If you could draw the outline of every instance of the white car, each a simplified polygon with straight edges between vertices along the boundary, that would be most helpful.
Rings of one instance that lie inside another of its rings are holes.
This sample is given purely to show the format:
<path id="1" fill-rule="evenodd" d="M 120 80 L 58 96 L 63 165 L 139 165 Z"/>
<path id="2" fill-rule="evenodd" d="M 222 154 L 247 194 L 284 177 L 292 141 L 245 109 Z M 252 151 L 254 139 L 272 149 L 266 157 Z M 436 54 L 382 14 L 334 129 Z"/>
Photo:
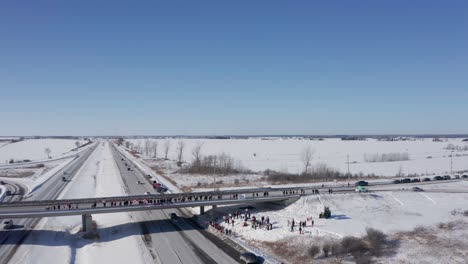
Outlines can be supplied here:
<path id="1" fill-rule="evenodd" d="M 145 195 L 150 195 L 152 193 L 148 192 L 145 192 Z"/>
<path id="2" fill-rule="evenodd" d="M 11 220 L 5 220 L 3 224 L 4 224 L 3 229 L 9 229 L 13 228 L 13 220 L 9 219 Z"/>

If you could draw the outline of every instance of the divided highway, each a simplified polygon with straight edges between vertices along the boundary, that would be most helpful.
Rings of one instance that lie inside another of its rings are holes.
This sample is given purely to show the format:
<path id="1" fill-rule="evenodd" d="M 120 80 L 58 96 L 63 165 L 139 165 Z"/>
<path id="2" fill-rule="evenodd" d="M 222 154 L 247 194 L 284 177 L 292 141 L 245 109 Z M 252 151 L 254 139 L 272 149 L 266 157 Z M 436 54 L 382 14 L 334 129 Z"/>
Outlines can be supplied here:
<path id="1" fill-rule="evenodd" d="M 17 198 L 24 201 L 39 200 L 51 200 L 56 199 L 67 185 L 73 178 L 76 173 L 96 148 L 96 145 L 95 145 L 80 153 L 76 158 L 63 168 L 50 177 L 41 187 L 26 197 L 17 196 Z M 26 238 L 30 232 L 37 224 L 40 220 L 40 218 L 31 218 L 27 219 L 21 219 L 14 222 L 15 226 L 19 228 L 21 227 L 20 232 L 11 233 L 7 231 L 0 231 L 0 263 L 8 263 L 12 256 L 13 256 L 17 249 Z M 66 171 L 68 181 L 63 181 L 62 177 Z"/>
<path id="2" fill-rule="evenodd" d="M 146 243 L 152 255 L 156 262 L 175 264 L 179 263 L 182 264 L 190 263 L 194 264 L 217 263 L 239 263 L 233 257 L 238 259 L 239 255 L 235 256 L 229 255 L 210 240 L 201 234 L 198 227 L 181 217 L 177 219 L 177 224 L 168 218 L 171 213 L 175 213 L 180 216 L 181 212 L 175 209 L 165 209 L 134 213 L 133 216 L 136 222 L 142 222 L 142 229 L 146 239 Z M 146 182 L 144 175 L 134 170 L 128 171 L 125 162 L 132 163 L 114 148 L 112 148 L 113 154 L 119 169 L 127 191 L 129 195 L 139 195 L 147 192 L 156 193 L 149 184 L 138 184 L 137 181 Z M 155 224 L 150 224 L 152 220 Z"/>

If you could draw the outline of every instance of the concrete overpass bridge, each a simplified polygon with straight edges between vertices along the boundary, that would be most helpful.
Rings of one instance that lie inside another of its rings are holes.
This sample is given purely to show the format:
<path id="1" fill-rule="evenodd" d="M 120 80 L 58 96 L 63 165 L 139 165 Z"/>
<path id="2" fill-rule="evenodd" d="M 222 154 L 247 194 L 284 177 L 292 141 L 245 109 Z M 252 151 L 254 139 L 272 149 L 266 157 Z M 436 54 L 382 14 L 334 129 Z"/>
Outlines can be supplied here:
<path id="1" fill-rule="evenodd" d="M 200 207 L 200 214 L 204 213 L 205 206 L 212 206 L 214 210 L 219 205 L 239 205 L 261 203 L 277 203 L 286 205 L 299 199 L 300 195 L 313 194 L 312 189 L 309 190 L 296 188 L 258 188 L 254 189 L 247 189 L 223 191 L 185 193 L 157 194 L 130 196 L 100 197 L 96 198 L 71 199 L 57 200 L 43 200 L 0 203 L 0 218 L 4 219 L 25 218 L 36 218 L 65 216 L 82 215 L 83 232 L 88 232 L 92 230 L 92 214 L 98 214 L 168 209 L 171 208 Z"/>

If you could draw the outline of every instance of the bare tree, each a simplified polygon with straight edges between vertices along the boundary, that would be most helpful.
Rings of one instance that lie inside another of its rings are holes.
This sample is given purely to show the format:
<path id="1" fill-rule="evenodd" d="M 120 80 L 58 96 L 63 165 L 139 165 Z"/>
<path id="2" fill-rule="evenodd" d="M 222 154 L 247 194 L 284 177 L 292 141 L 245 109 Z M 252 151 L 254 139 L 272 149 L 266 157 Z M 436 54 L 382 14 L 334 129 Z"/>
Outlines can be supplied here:
<path id="1" fill-rule="evenodd" d="M 156 141 L 155 140 L 152 144 L 151 149 L 152 147 L 153 158 L 155 158 L 156 160 L 157 156 L 158 146 L 158 142 Z"/>
<path id="2" fill-rule="evenodd" d="M 50 153 L 51 155 L 51 151 L 50 148 L 45 148 L 44 153 L 45 151 L 45 153 L 49 159 L 51 158 Z"/>
<path id="3" fill-rule="evenodd" d="M 301 154 L 301 158 L 304 168 L 303 173 L 306 174 L 309 172 L 309 168 L 311 165 L 312 160 L 314 152 L 311 147 L 312 146 L 307 146 L 302 150 Z"/>
<path id="4" fill-rule="evenodd" d="M 177 162 L 178 166 L 181 166 L 183 157 L 183 153 L 185 146 L 185 142 L 181 140 L 181 141 L 178 142 L 176 152 L 177 150 Z"/>
<path id="5" fill-rule="evenodd" d="M 80 146 L 80 142 L 78 141 L 77 141 L 75 143 L 77 150 Z"/>
<path id="6" fill-rule="evenodd" d="M 128 150 L 130 148 L 131 144 L 131 142 L 127 141 L 125 141 L 125 146 Z"/>
<path id="7" fill-rule="evenodd" d="M 167 139 L 164 144 L 164 148 L 165 160 L 169 159 L 168 158 L 168 154 L 170 147 L 171 144 L 169 140 Z"/>
<path id="8" fill-rule="evenodd" d="M 151 148 L 151 141 L 148 139 L 146 139 L 144 143 L 145 153 L 146 156 L 148 156 L 150 152 Z"/>
<path id="9" fill-rule="evenodd" d="M 202 142 L 197 142 L 195 146 L 193 147 L 192 152 L 193 160 L 193 164 L 198 167 L 200 165 L 201 159 L 201 150 L 204 143 Z"/>

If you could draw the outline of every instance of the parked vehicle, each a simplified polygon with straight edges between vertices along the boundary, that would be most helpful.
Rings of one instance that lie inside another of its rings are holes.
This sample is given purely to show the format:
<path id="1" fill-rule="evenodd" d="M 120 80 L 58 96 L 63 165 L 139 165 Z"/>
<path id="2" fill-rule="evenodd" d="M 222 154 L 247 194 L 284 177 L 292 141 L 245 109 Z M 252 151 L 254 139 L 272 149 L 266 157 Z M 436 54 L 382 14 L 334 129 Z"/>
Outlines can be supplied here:
<path id="1" fill-rule="evenodd" d="M 248 252 L 247 252 L 240 255 L 240 262 L 243 263 L 250 264 L 254 264 L 258 263 L 257 258 L 257 257 L 254 253 Z"/>
<path id="2" fill-rule="evenodd" d="M 402 183 L 411 183 L 411 179 L 409 178 L 404 178 L 406 179 L 402 179 L 401 182 Z"/>
<path id="3" fill-rule="evenodd" d="M 437 180 L 437 181 L 445 179 L 441 176 L 435 176 L 434 178 L 433 176 L 433 180 Z"/>
<path id="4" fill-rule="evenodd" d="M 361 186 L 357 186 L 356 190 L 355 191 L 360 193 L 364 192 L 367 193 L 368 191 L 365 187 Z"/>
<path id="5" fill-rule="evenodd" d="M 455 175 L 454 179 L 455 178 L 456 179 L 460 179 L 460 175 Z"/>
<path id="6" fill-rule="evenodd" d="M 364 181 L 359 181 L 355 183 L 355 186 L 368 186 L 368 182 Z"/>
<path id="7" fill-rule="evenodd" d="M 418 187 L 413 187 L 412 190 L 416 192 L 420 192 L 424 191 L 422 188 Z"/>
<path id="8" fill-rule="evenodd" d="M 423 179 L 423 182 L 431 181 L 431 179 L 426 177 L 426 178 Z"/>
<path id="9" fill-rule="evenodd" d="M 401 182 L 401 180 L 393 180 L 393 183 L 396 184 L 400 184 Z"/>
<path id="10" fill-rule="evenodd" d="M 13 228 L 13 220 L 9 219 L 10 220 L 5 220 L 3 223 L 3 229 L 9 229 Z"/>
<path id="11" fill-rule="evenodd" d="M 443 180 L 449 180 L 452 178 L 448 175 L 444 175 L 443 178 Z"/>
<path id="12" fill-rule="evenodd" d="M 466 178 L 464 179 L 468 178 L 468 175 L 464 175 L 460 178 Z"/>
<path id="13" fill-rule="evenodd" d="M 421 182 L 421 180 L 417 178 L 415 178 L 410 181 L 414 183 L 417 182 Z"/>

